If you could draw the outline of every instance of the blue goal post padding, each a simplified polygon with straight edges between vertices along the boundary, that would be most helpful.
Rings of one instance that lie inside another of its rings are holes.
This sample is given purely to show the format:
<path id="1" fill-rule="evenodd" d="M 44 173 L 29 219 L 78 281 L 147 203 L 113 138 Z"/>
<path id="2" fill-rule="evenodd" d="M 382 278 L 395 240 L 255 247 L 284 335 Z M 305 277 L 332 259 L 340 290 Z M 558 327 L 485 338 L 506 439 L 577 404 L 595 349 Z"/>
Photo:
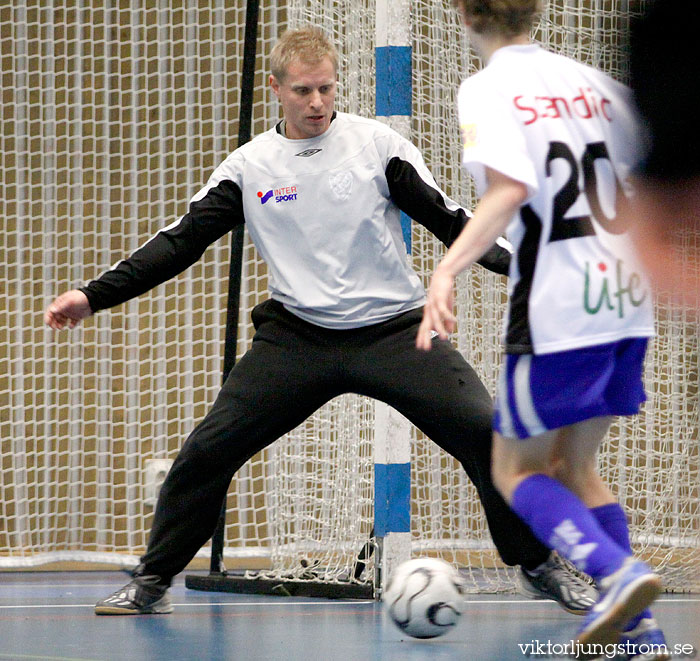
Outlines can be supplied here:
<path id="1" fill-rule="evenodd" d="M 410 463 L 402 463 L 400 464 L 375 464 L 374 468 L 375 488 L 375 509 L 374 524 L 376 537 L 382 537 L 391 532 L 410 532 Z"/>
<path id="2" fill-rule="evenodd" d="M 382 116 L 403 115 L 410 116 L 412 112 L 412 48 L 408 46 L 384 46 L 375 48 L 376 70 L 376 116 Z"/>

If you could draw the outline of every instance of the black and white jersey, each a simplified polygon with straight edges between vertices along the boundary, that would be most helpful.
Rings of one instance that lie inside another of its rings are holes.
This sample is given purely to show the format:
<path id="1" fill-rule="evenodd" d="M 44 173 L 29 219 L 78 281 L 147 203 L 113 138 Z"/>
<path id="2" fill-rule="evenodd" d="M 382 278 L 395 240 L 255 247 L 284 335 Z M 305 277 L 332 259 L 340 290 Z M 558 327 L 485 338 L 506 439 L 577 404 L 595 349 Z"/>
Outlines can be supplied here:
<path id="1" fill-rule="evenodd" d="M 270 294 L 296 316 L 322 327 L 344 329 L 378 323 L 424 304 L 424 289 L 407 256 L 400 223 L 400 209 L 422 224 L 449 246 L 467 221 L 466 212 L 440 191 L 417 149 L 399 134 L 377 121 L 337 112 L 326 133 L 310 139 L 290 140 L 276 126 L 235 151 L 215 170 L 206 185 L 192 199 L 187 214 L 159 232 L 131 256 L 83 288 L 94 311 L 126 301 L 171 278 L 198 260 L 205 248 L 243 221 L 258 251 L 268 265 Z M 508 271 L 509 251 L 496 245 L 481 263 L 502 274 Z"/>
<path id="2" fill-rule="evenodd" d="M 513 45 L 497 49 L 484 69 L 461 84 L 458 100 L 464 150 L 463 163 L 475 177 L 479 191 L 484 190 L 486 166 L 527 185 L 529 197 L 508 226 L 507 235 L 515 250 L 510 276 L 510 304 L 506 332 L 506 348 L 509 353 L 549 353 L 612 342 L 629 337 L 645 337 L 653 334 L 652 300 L 648 285 L 634 257 L 629 239 L 615 211 L 624 185 L 637 161 L 638 132 L 627 88 L 598 71 L 534 45 Z"/>

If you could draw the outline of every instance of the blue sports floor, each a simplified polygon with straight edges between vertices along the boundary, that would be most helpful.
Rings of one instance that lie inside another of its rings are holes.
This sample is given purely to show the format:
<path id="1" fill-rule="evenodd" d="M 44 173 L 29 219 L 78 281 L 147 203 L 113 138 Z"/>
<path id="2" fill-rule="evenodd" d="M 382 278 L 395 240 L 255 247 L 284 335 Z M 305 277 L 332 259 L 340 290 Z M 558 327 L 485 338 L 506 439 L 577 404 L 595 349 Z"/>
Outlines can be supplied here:
<path id="1" fill-rule="evenodd" d="M 137 660 L 142 661 L 209 660 L 280 661 L 370 661 L 455 660 L 504 661 L 529 658 L 564 658 L 562 645 L 569 642 L 581 619 L 565 612 L 552 602 L 528 600 L 517 595 L 470 595 L 458 626 L 442 638 L 422 642 L 405 637 L 383 616 L 381 605 L 370 601 L 333 601 L 317 599 L 257 596 L 192 591 L 185 588 L 183 575 L 177 578 L 172 590 L 175 612 L 169 615 L 114 617 L 93 615 L 93 604 L 128 581 L 128 575 L 118 572 L 0 572 L 0 660 L 87 661 Z M 676 645 L 682 654 L 673 658 L 700 658 L 700 595 L 664 595 L 654 609 L 671 645 Z"/>

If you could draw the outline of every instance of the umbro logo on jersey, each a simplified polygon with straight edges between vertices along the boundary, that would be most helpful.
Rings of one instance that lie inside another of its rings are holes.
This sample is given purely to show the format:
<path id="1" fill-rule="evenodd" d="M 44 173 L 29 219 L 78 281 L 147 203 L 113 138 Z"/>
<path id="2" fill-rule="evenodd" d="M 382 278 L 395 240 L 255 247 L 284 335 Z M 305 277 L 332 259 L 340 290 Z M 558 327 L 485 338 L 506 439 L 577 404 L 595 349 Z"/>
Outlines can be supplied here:
<path id="1" fill-rule="evenodd" d="M 308 157 L 312 156 L 321 151 L 321 149 L 307 149 L 294 155 L 296 156 L 301 157 Z"/>
<path id="2" fill-rule="evenodd" d="M 293 201 L 297 199 L 297 194 L 298 194 L 296 186 L 289 186 L 276 189 L 271 189 L 264 193 L 258 190 L 257 195 L 262 205 L 263 205 L 274 196 L 276 204 L 282 202 Z"/>

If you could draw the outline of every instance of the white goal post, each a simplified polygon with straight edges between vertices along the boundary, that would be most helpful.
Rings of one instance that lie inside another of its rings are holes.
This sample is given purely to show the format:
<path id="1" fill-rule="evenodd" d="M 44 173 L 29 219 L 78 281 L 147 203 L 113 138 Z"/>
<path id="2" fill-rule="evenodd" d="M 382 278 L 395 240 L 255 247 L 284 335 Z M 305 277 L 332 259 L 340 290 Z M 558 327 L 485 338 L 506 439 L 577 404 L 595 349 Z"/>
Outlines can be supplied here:
<path id="1" fill-rule="evenodd" d="M 69 562 L 133 566 L 146 547 L 156 483 L 191 429 L 203 416 L 220 388 L 229 252 L 228 237 L 209 248 L 199 263 L 174 280 L 123 306 L 98 314 L 73 331 L 55 334 L 42 326 L 42 311 L 54 296 L 96 276 L 183 212 L 185 203 L 235 145 L 246 3 L 96 0 L 18 0 L 0 8 L 2 97 L 0 165 L 4 191 L 0 204 L 0 472 L 0 570 Z M 370 553 L 374 520 L 375 402 L 353 394 L 332 400 L 305 423 L 246 464 L 234 478 L 227 498 L 226 566 L 255 570 L 268 578 L 374 585 L 378 554 Z M 616 423 L 600 455 L 600 468 L 629 513 L 634 549 L 659 570 L 669 591 L 700 591 L 700 445 L 698 441 L 698 340 L 696 316 L 661 299 L 657 306 L 657 332 L 646 363 L 649 400 L 640 416 Z M 456 200 L 473 205 L 472 185 L 460 168 L 455 96 L 460 80 L 477 69 L 449 0 L 390 2 L 397 12 L 408 6 L 412 75 L 412 113 L 405 125 L 439 183 Z M 411 517 L 408 553 L 440 556 L 461 566 L 473 591 L 512 591 L 513 571 L 502 566 L 492 545 L 476 493 L 455 461 L 410 427 Z M 341 56 L 338 109 L 375 117 L 376 0 L 261 1 L 253 136 L 267 129 L 279 116 L 279 107 L 266 88 L 269 50 L 284 27 L 313 22 L 335 39 Z M 624 42 L 633 4 L 626 0 L 548 0 L 533 37 L 552 48 L 625 80 Z M 475 266 L 459 283 L 457 345 L 493 393 L 500 358 L 499 334 L 505 299 L 505 281 Z M 250 309 L 266 297 L 266 269 L 248 241 L 244 250 L 238 353 L 243 354 L 251 339 Z M 417 225 L 412 226 L 412 260 L 426 282 L 444 248 Z M 687 243 L 700 250 L 700 236 L 688 234 Z"/>

